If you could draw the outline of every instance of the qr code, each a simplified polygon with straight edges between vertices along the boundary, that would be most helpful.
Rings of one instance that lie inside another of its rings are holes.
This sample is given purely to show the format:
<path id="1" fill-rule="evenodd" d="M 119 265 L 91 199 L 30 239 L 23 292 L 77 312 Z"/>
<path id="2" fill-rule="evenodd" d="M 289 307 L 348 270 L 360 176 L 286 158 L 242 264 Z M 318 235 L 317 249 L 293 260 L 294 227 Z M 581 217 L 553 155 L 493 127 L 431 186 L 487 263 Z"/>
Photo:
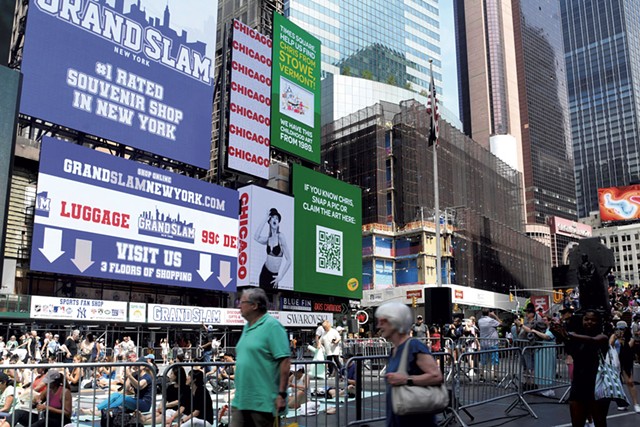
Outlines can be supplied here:
<path id="1" fill-rule="evenodd" d="M 316 272 L 339 276 L 343 276 L 343 232 L 331 229 L 317 225 L 316 228 Z"/>

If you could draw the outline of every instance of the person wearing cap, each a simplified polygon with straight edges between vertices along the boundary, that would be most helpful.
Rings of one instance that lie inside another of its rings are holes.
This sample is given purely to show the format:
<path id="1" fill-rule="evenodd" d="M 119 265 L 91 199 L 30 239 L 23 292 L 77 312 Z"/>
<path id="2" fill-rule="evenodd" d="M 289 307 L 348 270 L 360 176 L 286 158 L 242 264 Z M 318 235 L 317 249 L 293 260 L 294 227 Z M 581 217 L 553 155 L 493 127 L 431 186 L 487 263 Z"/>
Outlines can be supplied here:
<path id="1" fill-rule="evenodd" d="M 293 367 L 294 370 L 289 378 L 288 391 L 289 389 L 288 407 L 292 409 L 297 409 L 307 402 L 307 393 L 309 385 L 309 378 L 305 373 L 305 369 L 304 365 L 297 365 Z"/>
<path id="2" fill-rule="evenodd" d="M 16 426 L 18 423 L 24 426 L 40 427 L 65 425 L 71 423 L 72 405 L 72 395 L 68 388 L 63 386 L 64 378 L 59 371 L 51 369 L 47 373 L 42 381 L 47 387 L 39 395 L 34 398 L 34 402 L 39 402 L 36 407 L 40 414 L 33 414 L 29 411 L 17 409 L 11 418 L 11 425 Z"/>
<path id="3" fill-rule="evenodd" d="M 222 363 L 228 363 L 229 365 L 218 366 L 217 370 L 206 373 L 209 383 L 212 385 L 215 392 L 220 392 L 226 390 L 231 390 L 235 388 L 234 379 L 235 381 L 235 369 L 233 357 L 229 354 L 220 353 Z"/>
<path id="4" fill-rule="evenodd" d="M 410 336 L 421 339 L 430 339 L 428 326 L 423 322 L 423 316 L 419 314 L 416 318 L 416 322 L 411 326 Z"/>
<path id="5" fill-rule="evenodd" d="M 631 334 L 631 330 L 628 326 L 627 322 L 621 320 L 616 323 L 616 328 L 614 332 L 610 337 L 609 344 L 616 349 L 620 363 L 620 368 L 622 379 L 627 385 L 635 413 L 640 413 L 640 404 L 638 404 L 638 399 L 633 378 L 633 372 L 634 368 L 633 359 L 633 350 L 635 341 Z M 622 411 L 627 409 L 627 407 L 618 407 L 618 410 Z"/>
<path id="6" fill-rule="evenodd" d="M 59 336 L 60 335 L 56 334 L 49 340 L 49 342 L 47 346 L 48 355 L 49 357 L 53 356 L 57 356 L 59 349 L 60 349 Z"/>

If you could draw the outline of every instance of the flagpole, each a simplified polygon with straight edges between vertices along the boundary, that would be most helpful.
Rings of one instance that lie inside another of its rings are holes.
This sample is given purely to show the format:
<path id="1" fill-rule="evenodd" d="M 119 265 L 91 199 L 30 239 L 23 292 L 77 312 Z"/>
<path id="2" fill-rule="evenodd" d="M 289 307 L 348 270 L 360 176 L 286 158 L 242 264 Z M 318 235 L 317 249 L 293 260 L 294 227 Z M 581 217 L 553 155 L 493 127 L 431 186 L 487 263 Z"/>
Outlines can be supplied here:
<path id="1" fill-rule="evenodd" d="M 438 141 L 436 140 L 433 144 L 433 172 L 434 194 L 434 207 L 436 242 L 436 266 L 435 270 L 436 274 L 436 283 L 437 287 L 442 287 L 441 263 L 442 255 L 441 229 L 440 224 L 439 192 L 437 150 Z M 432 60 L 430 59 L 430 65 L 431 83 L 433 86 L 430 91 L 431 105 L 432 123 L 438 119 L 436 114 L 437 110 L 436 99 L 434 95 L 435 91 L 435 87 L 432 68 Z"/>

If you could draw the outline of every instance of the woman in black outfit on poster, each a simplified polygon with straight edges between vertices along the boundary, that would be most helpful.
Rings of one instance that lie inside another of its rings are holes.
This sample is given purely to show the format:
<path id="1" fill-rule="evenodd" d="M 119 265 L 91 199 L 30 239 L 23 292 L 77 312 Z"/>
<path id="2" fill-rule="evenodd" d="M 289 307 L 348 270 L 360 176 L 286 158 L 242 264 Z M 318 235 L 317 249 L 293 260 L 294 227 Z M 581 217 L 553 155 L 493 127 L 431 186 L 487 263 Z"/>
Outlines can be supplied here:
<path id="1" fill-rule="evenodd" d="M 266 221 L 261 227 L 257 228 L 254 237 L 257 242 L 266 245 L 267 258 L 259 276 L 259 287 L 266 290 L 271 289 L 278 289 L 280 282 L 284 277 L 291 265 L 291 257 L 287 243 L 284 235 L 280 233 L 279 226 L 282 219 L 281 215 L 276 208 L 271 208 Z M 264 231 L 268 226 L 268 234 L 264 235 Z M 284 266 L 282 266 L 284 258 Z"/>
<path id="2" fill-rule="evenodd" d="M 610 401 L 606 400 L 595 401 L 594 395 L 596 376 L 599 364 L 599 354 L 606 355 L 608 350 L 609 338 L 604 332 L 604 328 L 602 316 L 599 311 L 588 309 L 584 312 L 581 333 L 570 332 L 556 324 L 552 330 L 555 335 L 565 342 L 568 350 L 573 355 L 574 363 L 574 372 L 569 399 L 572 427 L 584 427 L 590 413 L 592 416 L 595 427 L 606 427 L 607 423 L 606 419 Z"/>

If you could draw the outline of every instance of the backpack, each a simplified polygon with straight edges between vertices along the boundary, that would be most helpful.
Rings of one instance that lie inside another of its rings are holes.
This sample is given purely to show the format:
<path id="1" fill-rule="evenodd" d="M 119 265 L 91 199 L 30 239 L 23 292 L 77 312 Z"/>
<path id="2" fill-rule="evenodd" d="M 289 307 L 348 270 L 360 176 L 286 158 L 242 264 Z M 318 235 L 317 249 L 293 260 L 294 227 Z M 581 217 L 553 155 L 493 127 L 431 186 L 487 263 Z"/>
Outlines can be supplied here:
<path id="1" fill-rule="evenodd" d="M 134 414 L 130 413 L 124 413 L 121 408 L 115 408 L 113 409 L 108 409 L 102 410 L 102 414 L 100 422 L 100 427 L 142 427 L 142 424 L 138 423 Z"/>

